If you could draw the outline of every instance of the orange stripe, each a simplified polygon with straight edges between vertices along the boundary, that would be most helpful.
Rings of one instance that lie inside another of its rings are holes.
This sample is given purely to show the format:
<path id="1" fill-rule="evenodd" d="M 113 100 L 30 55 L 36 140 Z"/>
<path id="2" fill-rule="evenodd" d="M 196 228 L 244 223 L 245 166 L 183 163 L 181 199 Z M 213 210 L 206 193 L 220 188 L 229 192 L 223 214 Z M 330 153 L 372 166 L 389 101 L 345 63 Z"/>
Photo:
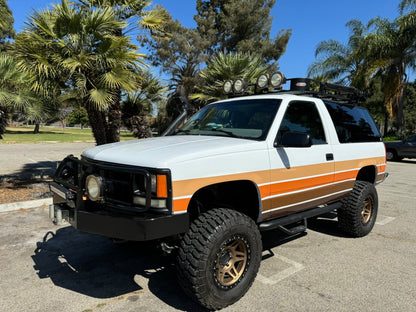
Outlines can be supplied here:
<path id="1" fill-rule="evenodd" d="M 176 212 L 186 211 L 188 207 L 189 203 L 191 199 L 192 198 L 186 198 L 182 199 L 174 199 L 173 202 L 173 211 Z"/>
<path id="2" fill-rule="evenodd" d="M 283 182 L 275 183 L 271 185 L 271 190 L 270 192 L 271 196 L 284 193 L 291 192 L 304 189 L 327 184 L 333 182 L 333 174 L 328 174 L 330 175 L 324 176 L 316 177 L 299 180 Z"/>

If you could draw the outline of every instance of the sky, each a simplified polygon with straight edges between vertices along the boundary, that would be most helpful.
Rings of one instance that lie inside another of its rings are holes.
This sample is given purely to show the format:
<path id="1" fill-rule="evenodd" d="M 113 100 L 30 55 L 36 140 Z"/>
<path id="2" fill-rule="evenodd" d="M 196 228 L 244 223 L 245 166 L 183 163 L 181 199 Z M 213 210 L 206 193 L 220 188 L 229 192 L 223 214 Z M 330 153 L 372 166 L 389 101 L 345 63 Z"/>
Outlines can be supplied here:
<path id="1" fill-rule="evenodd" d="M 286 52 L 279 60 L 280 69 L 288 78 L 305 77 L 309 66 L 315 59 L 314 53 L 319 41 L 334 39 L 346 44 L 349 36 L 346 23 L 352 19 L 357 19 L 366 24 L 371 18 L 379 16 L 394 20 L 398 15 L 398 8 L 399 0 L 282 0 L 277 0 L 271 12 L 273 19 L 271 37 L 275 36 L 280 29 L 292 29 L 292 35 L 288 44 Z M 173 18 L 178 20 L 185 26 L 195 28 L 196 24 L 192 17 L 196 14 L 196 0 L 153 0 L 152 4 L 161 4 L 169 11 Z M 12 11 L 15 21 L 15 28 L 17 32 L 22 31 L 28 15 L 35 9 L 43 9 L 57 1 L 43 0 L 8 0 L 7 4 Z"/>

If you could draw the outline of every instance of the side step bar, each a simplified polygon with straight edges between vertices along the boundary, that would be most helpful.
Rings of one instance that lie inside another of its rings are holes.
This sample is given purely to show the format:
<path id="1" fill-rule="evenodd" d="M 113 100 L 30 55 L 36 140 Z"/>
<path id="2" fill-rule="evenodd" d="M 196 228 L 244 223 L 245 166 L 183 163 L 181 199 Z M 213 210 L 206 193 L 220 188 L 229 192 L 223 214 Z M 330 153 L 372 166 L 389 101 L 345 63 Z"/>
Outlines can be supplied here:
<path id="1" fill-rule="evenodd" d="M 335 203 L 324 206 L 314 208 L 287 216 L 260 223 L 259 227 L 260 231 L 266 231 L 278 228 L 284 232 L 291 235 L 293 235 L 289 233 L 295 230 L 295 234 L 301 232 L 305 230 L 307 225 L 306 223 L 306 219 L 323 214 L 338 209 L 343 205 L 340 201 Z M 301 220 L 305 220 L 303 225 L 298 225 L 299 229 L 294 228 L 290 229 L 285 228 L 284 226 L 292 224 L 296 222 L 303 221 Z M 300 231 L 301 229 L 300 227 L 304 228 L 304 230 Z M 289 230 L 289 232 L 285 231 Z"/>
<path id="2" fill-rule="evenodd" d="M 295 223 L 296 224 L 292 227 L 280 225 L 279 224 L 276 228 L 288 235 L 295 235 L 303 232 L 306 231 L 307 227 L 307 219 L 303 219 L 302 223 L 301 224 Z"/>

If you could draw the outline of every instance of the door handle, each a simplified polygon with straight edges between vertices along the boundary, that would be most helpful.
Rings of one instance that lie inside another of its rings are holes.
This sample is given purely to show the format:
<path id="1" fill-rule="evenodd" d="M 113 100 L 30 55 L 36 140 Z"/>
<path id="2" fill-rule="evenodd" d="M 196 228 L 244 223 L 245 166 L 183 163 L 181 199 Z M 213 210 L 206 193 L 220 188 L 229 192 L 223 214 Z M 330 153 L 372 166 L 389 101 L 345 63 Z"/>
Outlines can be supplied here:
<path id="1" fill-rule="evenodd" d="M 327 161 L 331 161 L 334 160 L 334 157 L 332 153 L 327 153 L 326 155 L 326 159 Z"/>

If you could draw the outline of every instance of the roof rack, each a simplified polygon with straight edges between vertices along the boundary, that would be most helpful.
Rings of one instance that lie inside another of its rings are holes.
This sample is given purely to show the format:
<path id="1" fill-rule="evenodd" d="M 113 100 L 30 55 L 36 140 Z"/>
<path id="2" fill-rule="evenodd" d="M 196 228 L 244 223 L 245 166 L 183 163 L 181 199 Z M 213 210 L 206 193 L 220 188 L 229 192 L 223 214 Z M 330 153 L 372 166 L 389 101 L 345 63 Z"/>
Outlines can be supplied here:
<path id="1" fill-rule="evenodd" d="M 323 82 L 309 78 L 294 78 L 286 79 L 281 72 L 275 72 L 270 76 L 266 73 L 261 74 L 258 78 L 256 84 L 249 84 L 242 79 L 238 79 L 234 81 L 228 80 L 223 84 L 224 92 L 231 97 L 244 95 L 250 95 L 246 91 L 247 87 L 254 86 L 254 94 L 277 93 L 287 93 L 299 95 L 305 95 L 334 101 L 345 104 L 358 105 L 366 100 L 366 93 L 353 87 L 348 87 L 330 83 Z M 283 90 L 281 86 L 290 80 L 290 90 Z"/>
<path id="2" fill-rule="evenodd" d="M 339 102 L 344 102 L 352 104 L 358 104 L 366 100 L 366 93 L 353 87 L 349 87 L 330 83 L 323 82 L 316 80 L 308 78 L 292 78 L 290 79 L 286 79 L 286 81 L 290 81 L 290 90 L 282 90 L 278 92 L 286 92 L 294 94 L 307 95 L 311 95 L 318 98 L 331 100 Z"/>

